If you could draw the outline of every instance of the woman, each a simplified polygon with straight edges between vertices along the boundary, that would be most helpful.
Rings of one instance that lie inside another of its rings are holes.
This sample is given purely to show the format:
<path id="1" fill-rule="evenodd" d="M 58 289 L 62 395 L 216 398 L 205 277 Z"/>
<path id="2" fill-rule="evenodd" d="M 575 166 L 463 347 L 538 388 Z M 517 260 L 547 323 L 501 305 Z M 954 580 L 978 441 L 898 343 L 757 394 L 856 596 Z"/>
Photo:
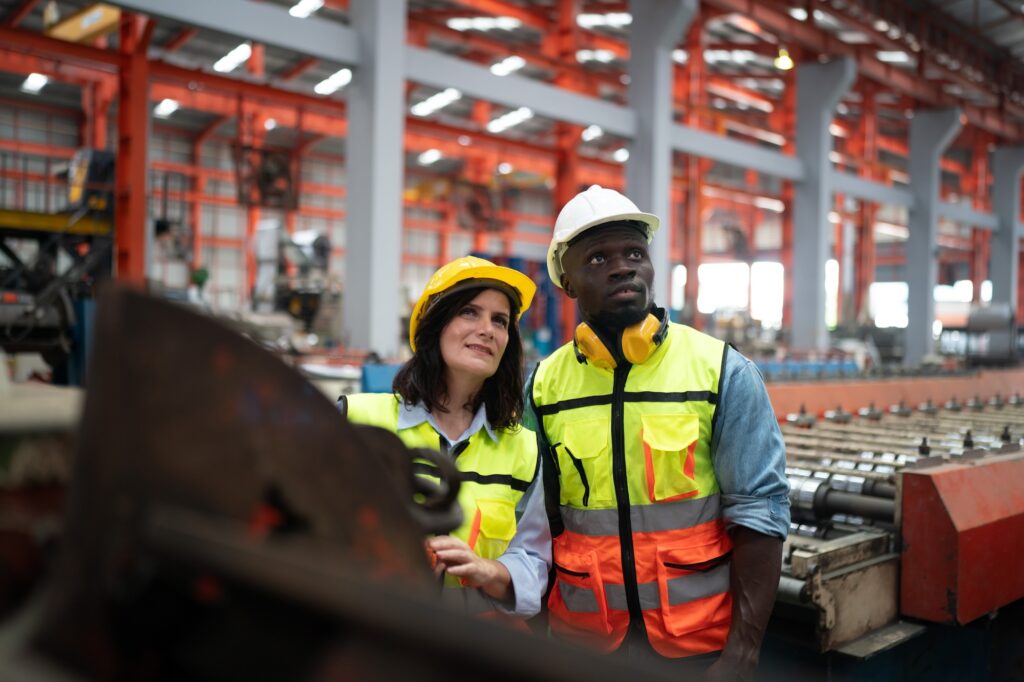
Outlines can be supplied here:
<path id="1" fill-rule="evenodd" d="M 463 525 L 449 535 L 431 537 L 426 545 L 436 559 L 436 569 L 445 575 L 443 597 L 473 613 L 496 612 L 528 617 L 538 613 L 550 566 L 550 537 L 539 478 L 535 435 L 518 424 L 523 412 L 523 350 L 517 321 L 532 301 L 536 285 L 523 274 L 476 257 L 463 257 L 443 266 L 431 278 L 412 311 L 409 337 L 414 356 L 399 370 L 393 383 L 393 394 L 359 394 L 343 399 L 350 421 L 386 428 L 396 433 L 408 447 L 438 449 L 452 456 L 461 474 L 459 501 L 464 516 Z"/>

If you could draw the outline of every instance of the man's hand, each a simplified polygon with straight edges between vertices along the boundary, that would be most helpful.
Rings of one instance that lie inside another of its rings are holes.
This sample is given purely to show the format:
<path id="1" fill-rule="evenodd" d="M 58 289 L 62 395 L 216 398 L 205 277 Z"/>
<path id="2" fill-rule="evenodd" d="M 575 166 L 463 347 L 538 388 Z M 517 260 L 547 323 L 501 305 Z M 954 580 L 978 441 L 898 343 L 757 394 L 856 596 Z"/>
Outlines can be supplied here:
<path id="1" fill-rule="evenodd" d="M 729 635 L 721 656 L 705 673 L 705 680 L 712 682 L 723 680 L 745 682 L 752 680 L 757 666 L 763 635 L 773 608 L 780 578 L 783 541 L 779 538 L 766 535 L 738 525 L 732 532 L 733 546 L 730 574 L 730 585 L 733 597 L 732 622 Z"/>
<path id="2" fill-rule="evenodd" d="M 433 537 L 427 540 L 427 548 L 436 556 L 435 572 L 438 576 L 443 571 L 460 578 L 465 586 L 479 588 L 490 597 L 506 603 L 513 601 L 514 595 L 510 575 L 507 568 L 500 562 L 479 557 L 466 543 L 459 539 L 447 535 Z"/>

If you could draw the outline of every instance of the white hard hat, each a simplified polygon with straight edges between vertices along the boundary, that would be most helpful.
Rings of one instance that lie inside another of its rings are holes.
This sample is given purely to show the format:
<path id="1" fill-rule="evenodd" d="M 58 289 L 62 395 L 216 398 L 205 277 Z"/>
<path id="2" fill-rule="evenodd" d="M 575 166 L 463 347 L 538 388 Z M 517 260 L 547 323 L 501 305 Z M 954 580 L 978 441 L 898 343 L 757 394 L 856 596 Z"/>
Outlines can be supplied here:
<path id="1" fill-rule="evenodd" d="M 660 219 L 653 214 L 641 212 L 635 203 L 619 192 L 596 185 L 592 185 L 586 190 L 573 197 L 561 210 L 556 220 L 552 237 L 547 254 L 548 275 L 557 287 L 561 287 L 562 264 L 561 259 L 567 245 L 570 241 L 592 227 L 615 221 L 635 221 L 643 223 L 648 244 L 660 225 Z"/>

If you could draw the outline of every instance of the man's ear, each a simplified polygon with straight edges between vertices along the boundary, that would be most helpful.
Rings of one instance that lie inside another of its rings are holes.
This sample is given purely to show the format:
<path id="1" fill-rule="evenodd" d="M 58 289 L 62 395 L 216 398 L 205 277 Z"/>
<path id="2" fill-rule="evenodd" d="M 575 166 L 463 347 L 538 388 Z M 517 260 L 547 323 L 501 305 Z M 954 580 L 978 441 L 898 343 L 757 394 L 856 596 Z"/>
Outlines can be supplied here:
<path id="1" fill-rule="evenodd" d="M 562 273 L 560 277 L 561 286 L 565 292 L 570 298 L 574 299 L 576 298 L 576 294 L 568 278 L 565 273 Z"/>

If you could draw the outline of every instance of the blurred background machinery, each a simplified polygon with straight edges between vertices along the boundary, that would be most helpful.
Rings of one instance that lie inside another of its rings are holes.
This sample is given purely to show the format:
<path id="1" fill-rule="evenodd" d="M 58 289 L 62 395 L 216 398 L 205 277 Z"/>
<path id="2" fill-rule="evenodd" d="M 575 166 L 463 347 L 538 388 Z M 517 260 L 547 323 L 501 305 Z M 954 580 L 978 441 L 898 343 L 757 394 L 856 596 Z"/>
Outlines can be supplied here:
<path id="1" fill-rule="evenodd" d="M 110 151 L 83 149 L 77 152 L 67 165 L 65 200 L 55 211 L 34 211 L 0 207 L 0 285 L 0 347 L 9 353 L 39 352 L 55 370 L 58 383 L 81 383 L 93 310 L 92 299 L 95 285 L 112 275 L 114 224 L 113 220 L 114 156 Z M 0 151 L 0 165 L 9 156 Z"/>

